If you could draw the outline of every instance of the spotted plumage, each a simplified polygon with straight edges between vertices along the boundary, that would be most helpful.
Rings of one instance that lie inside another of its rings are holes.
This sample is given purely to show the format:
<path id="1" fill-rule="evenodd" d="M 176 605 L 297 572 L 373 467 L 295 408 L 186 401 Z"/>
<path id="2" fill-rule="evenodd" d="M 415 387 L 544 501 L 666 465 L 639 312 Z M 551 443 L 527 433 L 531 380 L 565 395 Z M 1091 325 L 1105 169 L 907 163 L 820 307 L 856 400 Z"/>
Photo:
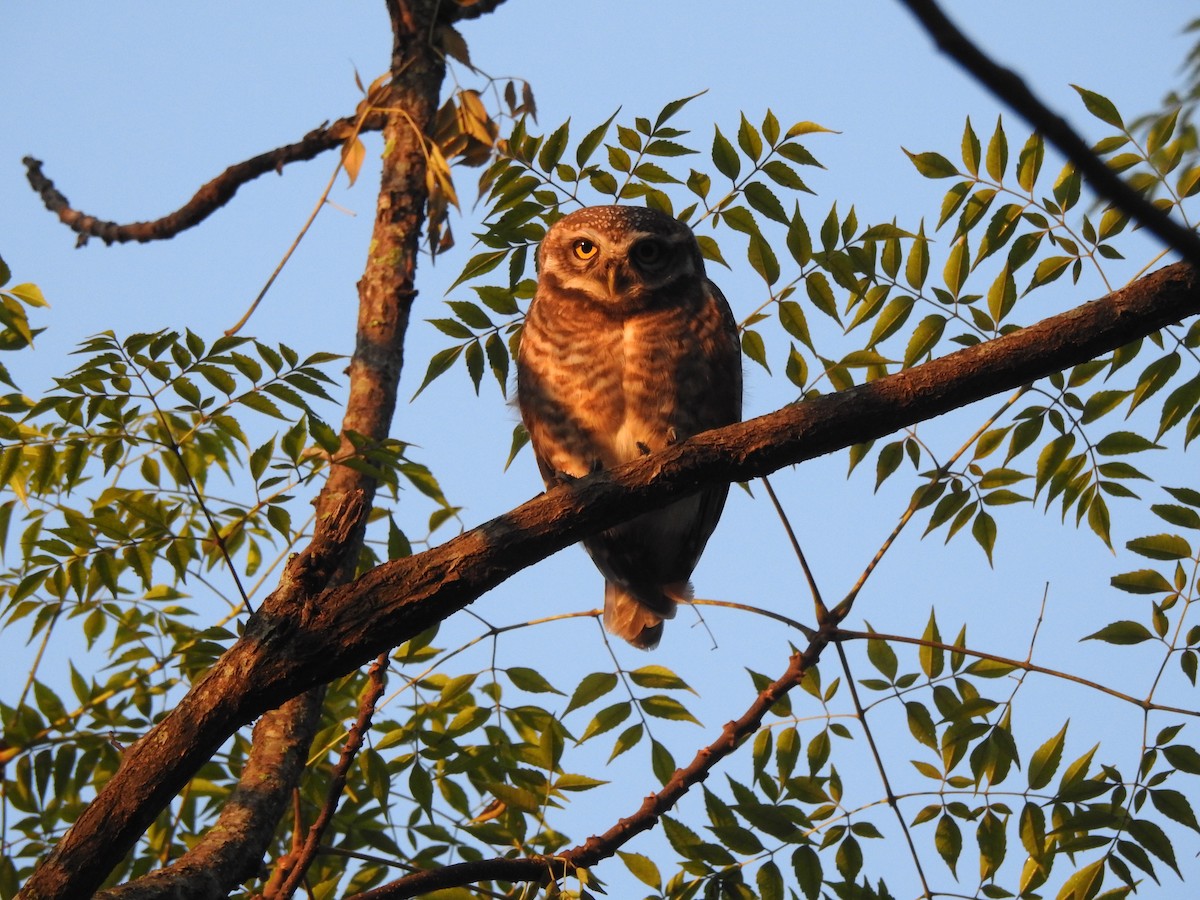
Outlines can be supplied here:
<path id="1" fill-rule="evenodd" d="M 526 316 L 518 362 L 518 401 L 543 479 L 548 485 L 619 465 L 707 430 L 740 420 L 742 393 L 739 339 L 732 314 L 721 292 L 706 278 L 700 250 L 691 229 L 668 215 L 642 207 L 606 206 L 581 209 L 560 219 L 549 230 L 539 250 L 539 286 Z M 663 620 L 674 615 L 676 603 L 691 600 L 690 576 L 722 512 L 729 487 L 717 485 L 588 538 L 583 544 L 606 579 L 604 621 L 609 631 L 644 649 L 654 647 L 661 638 Z"/>

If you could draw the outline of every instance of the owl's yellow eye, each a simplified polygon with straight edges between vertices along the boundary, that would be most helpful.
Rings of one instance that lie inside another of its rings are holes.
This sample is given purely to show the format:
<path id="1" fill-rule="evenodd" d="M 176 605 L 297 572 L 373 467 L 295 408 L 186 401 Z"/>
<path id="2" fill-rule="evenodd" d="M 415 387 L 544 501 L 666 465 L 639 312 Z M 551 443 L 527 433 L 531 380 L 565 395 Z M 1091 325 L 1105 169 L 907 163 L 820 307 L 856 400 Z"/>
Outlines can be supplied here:
<path id="1" fill-rule="evenodd" d="M 644 267 L 652 268 L 659 265 L 664 261 L 665 255 L 664 249 L 661 243 L 655 240 L 643 240 L 634 245 L 632 249 L 632 255 L 636 263 Z"/>
<path id="2" fill-rule="evenodd" d="M 573 243 L 572 247 L 574 255 L 579 259 L 585 261 L 594 258 L 598 252 L 598 248 L 592 241 L 585 239 L 578 239 Z"/>

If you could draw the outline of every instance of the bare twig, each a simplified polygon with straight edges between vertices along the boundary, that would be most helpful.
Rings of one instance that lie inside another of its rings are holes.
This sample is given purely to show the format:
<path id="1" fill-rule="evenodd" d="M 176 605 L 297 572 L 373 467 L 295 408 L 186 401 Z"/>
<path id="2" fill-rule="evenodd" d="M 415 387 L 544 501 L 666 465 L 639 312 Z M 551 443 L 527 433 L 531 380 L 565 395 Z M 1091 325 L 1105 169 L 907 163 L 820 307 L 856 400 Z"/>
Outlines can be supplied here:
<path id="1" fill-rule="evenodd" d="M 143 242 L 168 239 L 200 223 L 230 200 L 241 186 L 270 171 L 280 172 L 286 164 L 309 160 L 326 151 L 337 148 L 353 133 L 382 130 L 385 120 L 384 114 L 372 114 L 360 123 L 358 116 L 348 116 L 312 130 L 299 141 L 279 147 L 233 165 L 201 187 L 189 201 L 177 210 L 155 220 L 122 224 L 104 220 L 75 209 L 42 170 L 42 162 L 29 155 L 23 159 L 30 185 L 40 196 L 47 209 L 57 214 L 60 220 L 79 235 L 76 246 L 82 246 L 93 236 L 108 245 L 132 241 Z"/>
<path id="2" fill-rule="evenodd" d="M 336 810 L 346 783 L 347 773 L 362 746 L 377 704 L 385 689 L 389 656 L 385 653 L 379 656 L 368 671 L 368 681 L 360 697 L 357 719 L 350 729 L 337 763 L 332 770 L 325 802 L 317 818 L 310 827 L 302 847 L 290 857 L 288 871 L 282 875 L 282 882 L 277 889 L 264 891 L 264 896 L 270 900 L 288 900 L 294 893 L 320 849 L 320 842 Z"/>
<path id="3" fill-rule="evenodd" d="M 1040 101 L 1017 74 L 991 60 L 947 18 L 934 0 L 900 0 L 916 17 L 941 50 L 951 57 L 1001 100 L 1029 122 L 1079 169 L 1097 193 L 1109 200 L 1193 264 L 1200 266 L 1200 236 L 1174 220 L 1126 183 L 1099 158 L 1065 120 Z"/>

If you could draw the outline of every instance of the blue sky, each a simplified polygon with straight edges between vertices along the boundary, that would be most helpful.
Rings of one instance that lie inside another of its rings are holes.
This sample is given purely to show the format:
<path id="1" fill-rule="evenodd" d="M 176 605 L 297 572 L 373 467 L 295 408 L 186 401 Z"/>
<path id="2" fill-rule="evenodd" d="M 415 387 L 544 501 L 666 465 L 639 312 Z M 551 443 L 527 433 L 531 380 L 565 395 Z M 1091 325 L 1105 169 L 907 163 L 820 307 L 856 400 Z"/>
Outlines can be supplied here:
<path id="1" fill-rule="evenodd" d="M 0 9 L 0 116 L 0 251 L 18 279 L 36 281 L 51 303 L 36 352 L 9 367 L 30 393 L 70 365 L 66 353 L 88 334 L 188 327 L 211 339 L 239 318 L 307 217 L 335 163 L 333 154 L 257 180 L 203 225 L 165 243 L 74 249 L 74 236 L 44 210 L 24 180 L 20 157 L 32 153 L 77 208 L 117 222 L 156 218 L 174 209 L 226 166 L 301 136 L 319 123 L 351 113 L 358 98 L 353 69 L 367 82 L 385 69 L 390 43 L 381 3 L 288 2 L 181 4 L 119 2 L 67 5 L 11 0 Z M 757 122 L 769 106 L 783 122 L 810 119 L 839 132 L 806 143 L 827 169 L 805 175 L 816 194 L 804 209 L 819 221 L 831 203 L 856 206 L 861 221 L 935 219 L 944 185 L 919 178 L 899 148 L 956 153 L 967 114 L 985 136 L 1002 110 L 934 47 L 899 3 L 879 1 L 773 3 L 509 0 L 498 12 L 462 27 L 477 66 L 495 76 L 522 76 L 533 84 L 544 132 L 571 118 L 577 137 L 621 107 L 621 119 L 654 114 L 668 101 L 707 89 L 679 118 L 702 150 L 710 145 L 713 122 L 731 134 L 742 111 Z M 947 553 L 908 534 L 880 568 L 858 611 L 880 629 L 919 634 L 934 603 L 946 629 L 964 619 L 993 651 L 1023 657 L 1046 585 L 1050 593 L 1043 641 L 1075 642 L 1079 604 L 1098 602 L 1118 564 L 1097 542 L 1023 509 L 1002 522 L 995 570 L 963 540 Z M 1004 3 L 946 3 L 946 10 L 997 59 L 1010 65 L 1087 136 L 1099 134 L 1069 83 L 1105 94 L 1130 115 L 1152 108 L 1176 81 L 1187 41 L 1178 34 L 1196 8 L 1180 0 L 1135 4 L 1098 0 L 1010 0 Z M 417 444 L 469 526 L 504 511 L 541 488 L 528 454 L 502 472 L 515 412 L 488 383 L 477 399 L 462 373 L 454 371 L 396 414 L 395 436 Z M 351 190 L 341 180 L 325 210 L 247 330 L 304 351 L 352 349 L 354 296 L 373 217 L 373 175 L 380 144 L 371 140 L 364 174 Z M 827 595 L 840 595 L 852 582 L 904 507 L 911 485 L 872 493 L 871 477 L 844 480 L 844 457 L 783 472 L 776 480 Z M 789 638 L 754 619 L 706 612 L 720 647 L 683 612 L 653 659 L 619 648 L 624 664 L 661 663 L 702 684 L 710 714 L 681 747 L 693 746 L 750 701 L 743 665 L 781 672 Z M 696 576 L 698 595 L 761 604 L 805 618 L 809 609 L 767 506 L 735 491 L 726 518 Z M 572 549 L 519 576 L 473 607 L 497 624 L 599 604 L 600 580 L 580 551 Z M 479 211 L 466 205 L 455 252 L 419 271 L 420 297 L 401 394 L 410 397 L 424 373 L 424 361 L 446 341 L 422 320 L 442 314 L 441 299 L 467 257 Z M 556 683 L 610 664 L 590 625 L 561 624 L 502 648 L 513 665 L 536 649 Z M 761 287 L 745 263 L 730 257 L 734 270 L 712 273 L 741 315 L 761 302 Z M 789 399 L 785 385 L 748 366 L 747 416 L 767 412 Z M 1056 685 L 1042 737 L 1082 698 Z M 1065 283 L 1054 301 L 1060 309 L 1101 293 L 1094 282 L 1073 290 Z M 648 791 L 633 764 L 617 768 L 630 798 Z M 1108 661 L 1095 656 L 1077 661 L 1091 676 L 1111 680 Z M 1012 143 L 1029 127 L 1004 112 Z M 1137 534 L 1136 523 L 1117 522 L 1117 544 Z M 950 426 L 967 435 L 983 412 Z M 615 793 L 599 809 L 628 812 Z M 473 171 L 459 182 L 468 204 Z M 1180 861 L 1195 866 L 1191 845 Z"/>

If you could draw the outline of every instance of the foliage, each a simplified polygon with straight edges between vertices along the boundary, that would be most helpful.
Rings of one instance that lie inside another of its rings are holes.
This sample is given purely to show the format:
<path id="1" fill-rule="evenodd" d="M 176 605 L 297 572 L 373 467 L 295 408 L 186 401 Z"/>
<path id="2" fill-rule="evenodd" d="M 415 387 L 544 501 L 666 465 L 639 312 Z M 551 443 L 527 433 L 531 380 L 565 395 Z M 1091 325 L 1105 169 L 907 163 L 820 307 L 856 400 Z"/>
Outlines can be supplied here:
<path id="1" fill-rule="evenodd" d="M 772 718 L 699 793 L 697 818 L 663 817 L 667 853 L 626 845 L 615 859 L 545 888 L 547 895 L 596 896 L 622 869 L 659 897 L 893 897 L 900 879 L 874 862 L 873 846 L 905 836 L 924 890 L 990 897 L 1117 897 L 1182 876 L 1200 757 L 1184 725 L 1197 709 L 1167 703 L 1195 686 L 1200 627 L 1189 612 L 1200 591 L 1200 488 L 1191 465 L 1160 475 L 1152 450 L 1181 456 L 1200 433 L 1200 322 L 1180 325 L 1023 388 L 991 410 L 965 410 L 965 439 L 915 428 L 882 444 L 851 447 L 847 467 L 880 489 L 902 483 L 908 502 L 892 537 L 914 519 L 946 542 L 967 533 L 989 559 L 1023 507 L 1068 518 L 1111 546 L 1113 514 L 1146 510 L 1160 530 L 1126 542 L 1110 584 L 1132 600 L 1128 619 L 1079 624 L 1113 670 L 1127 654 L 1152 652 L 1158 673 L 1144 698 L 1031 662 L 1002 657 L 930 611 L 920 634 L 853 632 L 772 709 Z M 329 353 L 306 356 L 257 340 L 169 332 L 96 336 L 79 349 L 83 362 L 37 400 L 7 393 L 0 420 L 3 628 L 37 643 L 28 678 L 15 703 L 3 706 L 4 897 L 13 891 L 119 762 L 121 745 L 136 739 L 234 638 L 232 622 L 312 525 L 300 511 L 333 459 L 371 473 L 396 497 L 414 486 L 433 511 L 380 508 L 360 568 L 411 552 L 409 533 L 431 532 L 458 513 L 405 443 L 338 435 L 319 412 L 336 394 Z M 739 322 L 746 359 L 786 378 L 795 401 L 878 378 L 1030 323 L 1087 272 L 1113 291 L 1109 266 L 1130 251 L 1128 217 L 1115 208 L 1090 204 L 1072 165 L 1049 173 L 1039 135 L 1010 136 L 999 120 L 984 141 L 968 119 L 957 152 L 909 152 L 919 175 L 951 183 L 928 221 L 860 223 L 854 207 L 819 201 L 804 180 L 829 129 L 804 120 L 785 128 L 773 113 L 716 128 L 703 146 L 677 123 L 691 96 L 623 124 L 615 114 L 574 141 L 570 121 L 541 136 L 521 117 L 491 158 L 492 122 L 456 155 L 486 165 L 480 182 L 491 214 L 454 291 L 435 327 L 453 343 L 431 357 L 421 389 L 461 364 L 478 393 L 487 372 L 506 393 L 525 305 L 535 290 L 532 250 L 565 206 L 641 201 L 692 224 L 711 266 L 748 266 L 761 280 L 762 299 Z M 557 626 L 534 620 L 448 641 L 434 628 L 391 653 L 395 684 L 350 772 L 328 852 L 308 872 L 313 897 L 343 896 L 392 878 L 390 864 L 424 869 L 515 853 L 551 857 L 583 838 L 571 813 L 608 785 L 606 765 L 634 760 L 664 785 L 705 741 L 693 688 L 669 666 L 606 664 L 575 677 L 555 657 L 510 653 L 516 632 Z M 1079 87 L 1083 107 L 1111 131 L 1094 149 L 1138 188 L 1189 222 L 1200 181 L 1195 128 L 1177 107 L 1129 126 L 1110 100 Z M 118 876 L 132 878 L 181 853 L 207 829 L 246 757 L 248 739 L 239 734 L 148 832 Z M 1096 746 L 1079 746 L 1065 720 L 1029 741 L 1014 721 L 1039 699 L 1031 675 L 1083 684 L 1096 702 L 1137 705 L 1144 728 Z M 305 822 L 318 810 L 363 681 L 356 676 L 332 685 L 297 804 Z M 25 347 L 35 337 L 24 308 L 43 303 L 31 284 L 5 288 L 10 273 L 0 264 L 4 350 Z M 42 671 L 45 646 L 71 628 L 84 640 L 68 671 L 71 699 Z M 491 881 L 438 893 L 440 897 L 519 896 L 521 888 Z M 444 111 L 445 141 L 468 140 L 447 123 L 480 99 L 461 91 Z M 772 678 L 747 669 L 744 707 Z M 291 823 L 280 826 L 272 858 L 289 851 Z M 433 187 L 453 203 L 452 184 L 435 174 Z M 1116 761 L 1134 743 L 1133 767 Z"/>

